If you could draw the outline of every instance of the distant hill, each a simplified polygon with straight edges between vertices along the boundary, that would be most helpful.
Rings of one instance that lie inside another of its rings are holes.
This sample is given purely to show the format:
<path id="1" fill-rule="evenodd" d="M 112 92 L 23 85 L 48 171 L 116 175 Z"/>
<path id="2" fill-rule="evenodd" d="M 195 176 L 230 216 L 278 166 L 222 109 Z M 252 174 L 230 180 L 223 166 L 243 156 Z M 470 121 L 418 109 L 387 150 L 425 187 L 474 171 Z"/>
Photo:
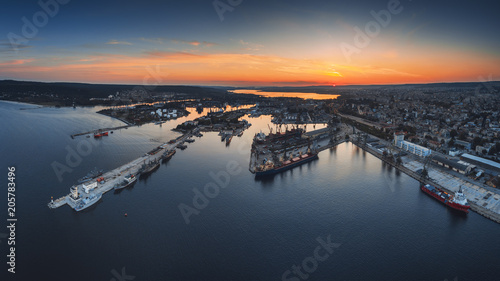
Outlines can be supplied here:
<path id="1" fill-rule="evenodd" d="M 62 96 L 78 98 L 83 97 L 104 98 L 112 94 L 127 90 L 131 90 L 138 87 L 143 88 L 143 86 L 137 85 L 100 84 L 72 83 L 68 83 L 58 82 L 54 83 L 36 82 L 6 80 L 2 80 L 0 83 L 0 93 L 18 93 L 35 92 L 39 94 L 52 94 Z M 158 92 L 171 92 L 184 93 L 192 95 L 202 95 L 206 96 L 227 94 L 225 90 L 205 87 L 189 86 L 167 86 L 145 87 L 146 90 L 153 93 Z"/>
<path id="2" fill-rule="evenodd" d="M 142 101 L 152 100 L 150 96 L 162 93 L 173 93 L 184 94 L 184 97 L 197 99 L 209 98 L 215 101 L 224 102 L 236 101 L 244 103 L 259 100 L 258 96 L 228 93 L 228 90 L 241 89 L 255 89 L 263 91 L 276 92 L 311 92 L 321 94 L 339 94 L 345 97 L 351 91 L 357 89 L 418 89 L 430 93 L 439 88 L 438 92 L 453 88 L 471 91 L 481 89 L 483 93 L 487 91 L 500 93 L 500 81 L 486 82 L 440 83 L 424 84 L 378 85 L 358 85 L 338 86 L 334 87 L 329 85 L 321 86 L 287 87 L 219 87 L 191 86 L 175 85 L 153 86 L 107 84 L 96 84 L 56 82 L 52 83 L 8 80 L 0 80 L 0 99 L 40 104 L 70 106 L 73 102 L 77 105 L 113 104 L 113 101 L 99 100 L 89 100 L 92 98 L 103 99 L 118 92 L 122 93 L 136 89 L 140 90 L 135 97 L 140 96 Z"/>
<path id="3" fill-rule="evenodd" d="M 494 88 L 500 93 L 500 81 L 489 81 L 487 82 L 463 82 L 441 83 L 419 84 L 398 84 L 376 85 L 352 85 L 336 86 L 334 87 L 330 85 L 320 86 L 285 87 L 243 87 L 240 89 L 255 89 L 263 91 L 276 92 L 311 92 L 329 94 L 339 90 L 358 89 L 379 89 L 386 88 L 390 89 L 407 88 L 430 89 L 435 88 L 453 88 L 476 89 L 477 87 Z"/>

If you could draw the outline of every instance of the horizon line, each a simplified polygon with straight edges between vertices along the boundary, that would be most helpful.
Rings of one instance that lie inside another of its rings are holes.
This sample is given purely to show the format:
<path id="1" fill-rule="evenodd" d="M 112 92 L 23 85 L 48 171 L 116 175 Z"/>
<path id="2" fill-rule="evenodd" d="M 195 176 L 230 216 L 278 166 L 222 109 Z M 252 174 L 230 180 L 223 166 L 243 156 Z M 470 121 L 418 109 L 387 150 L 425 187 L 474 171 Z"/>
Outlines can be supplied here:
<path id="1" fill-rule="evenodd" d="M 67 81 L 40 81 L 28 80 L 6 79 L 1 79 L 0 82 L 11 81 L 18 82 L 35 83 L 58 84 L 75 84 L 98 85 L 131 86 L 157 87 L 170 86 L 202 87 L 208 88 L 215 87 L 245 88 L 249 87 L 252 88 L 300 88 L 323 87 L 330 87 L 334 88 L 341 87 L 357 87 L 380 86 L 403 86 L 422 85 L 445 84 L 475 84 L 496 83 L 500 83 L 500 80 L 488 81 L 453 81 L 433 82 L 411 83 L 399 83 L 389 84 L 385 83 L 381 84 L 343 84 L 339 85 L 334 83 L 330 84 L 306 85 L 296 85 L 298 86 L 290 85 L 279 86 L 273 85 L 266 85 L 262 86 L 250 85 L 245 86 L 223 85 L 214 85 L 192 84 L 170 84 L 152 85 L 134 84 L 124 83 L 120 84 L 114 83 L 98 83 Z"/>

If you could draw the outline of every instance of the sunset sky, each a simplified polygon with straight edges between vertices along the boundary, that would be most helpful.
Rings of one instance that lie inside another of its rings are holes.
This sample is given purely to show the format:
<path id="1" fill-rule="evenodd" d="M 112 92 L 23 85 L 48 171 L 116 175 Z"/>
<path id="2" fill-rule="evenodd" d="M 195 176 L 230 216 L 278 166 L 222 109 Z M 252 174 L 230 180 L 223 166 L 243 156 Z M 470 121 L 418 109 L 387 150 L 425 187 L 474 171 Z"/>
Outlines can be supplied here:
<path id="1" fill-rule="evenodd" d="M 500 18 L 496 1 L 399 1 L 324 1 L 284 0 L 280 1 L 240 0 L 135 1 L 127 0 L 113 1 L 41 0 L 52 5 L 44 8 L 35 1 L 8 0 L 3 2 L 0 30 L 0 79 L 131 84 L 166 84 L 240 86 L 254 86 L 386 84 L 500 80 Z M 371 11 L 382 15 L 383 23 L 377 23 Z M 367 25 L 372 35 L 359 35 L 356 30 L 365 32 Z M 368 36 L 362 45 L 357 39 Z M 346 48 L 353 52 L 346 56 Z"/>

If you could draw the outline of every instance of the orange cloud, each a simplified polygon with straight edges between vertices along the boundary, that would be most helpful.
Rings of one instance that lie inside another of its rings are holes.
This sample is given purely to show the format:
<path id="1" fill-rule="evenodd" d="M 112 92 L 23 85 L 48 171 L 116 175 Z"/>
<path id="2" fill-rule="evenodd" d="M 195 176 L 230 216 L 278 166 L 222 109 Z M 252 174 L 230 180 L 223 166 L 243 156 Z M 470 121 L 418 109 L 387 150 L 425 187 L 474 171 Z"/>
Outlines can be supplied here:
<path id="1" fill-rule="evenodd" d="M 132 43 L 124 41 L 112 40 L 109 41 L 105 44 L 116 45 L 132 45 Z"/>
<path id="2" fill-rule="evenodd" d="M 32 62 L 35 59 L 20 59 L 18 60 L 13 60 L 2 62 L 0 62 L 0 66 L 5 66 L 20 65 Z"/>
<path id="3" fill-rule="evenodd" d="M 364 59 L 365 64 L 348 64 L 336 63 L 333 58 L 317 59 L 290 58 L 281 56 L 232 53 L 215 53 L 167 51 L 155 50 L 132 55 L 107 54 L 72 57 L 47 57 L 34 60 L 14 60 L 1 63 L 0 75 L 15 78 L 46 81 L 77 81 L 95 83 L 114 83 L 137 84 L 150 83 L 169 84 L 234 85 L 270 85 L 381 84 L 420 83 L 448 81 L 477 81 L 479 76 L 487 76 L 491 74 L 495 77 L 500 76 L 500 61 L 486 56 L 467 56 L 462 53 L 440 53 L 412 52 L 411 54 L 394 49 L 398 57 L 391 56 L 375 55 L 367 50 L 366 56 L 374 55 L 369 59 Z"/>
<path id="4" fill-rule="evenodd" d="M 178 40 L 172 40 L 172 42 L 177 43 L 186 44 L 194 46 L 199 46 L 211 47 L 218 44 L 215 43 L 203 41 L 203 42 L 198 41 L 194 41 Z"/>

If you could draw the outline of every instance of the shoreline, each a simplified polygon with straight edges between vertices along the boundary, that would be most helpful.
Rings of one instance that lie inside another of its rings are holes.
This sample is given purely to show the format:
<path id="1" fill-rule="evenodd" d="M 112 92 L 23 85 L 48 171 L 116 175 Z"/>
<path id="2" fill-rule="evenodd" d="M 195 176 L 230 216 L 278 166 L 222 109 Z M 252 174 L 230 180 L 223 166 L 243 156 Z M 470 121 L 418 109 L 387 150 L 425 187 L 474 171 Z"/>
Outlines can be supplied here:
<path id="1" fill-rule="evenodd" d="M 423 179 L 420 175 L 404 166 L 405 165 L 397 165 L 385 159 L 383 159 L 379 153 L 377 153 L 372 149 L 362 145 L 354 141 L 350 140 L 350 142 L 360 148 L 378 158 L 384 163 L 388 164 L 400 171 L 413 178 L 421 183 L 430 184 L 450 193 L 454 193 L 455 192 L 435 182 L 431 179 L 427 178 L 428 179 Z M 497 223 L 500 223 L 500 214 L 497 213 L 485 208 L 470 200 L 468 200 L 469 205 L 471 206 L 471 210 Z"/>

